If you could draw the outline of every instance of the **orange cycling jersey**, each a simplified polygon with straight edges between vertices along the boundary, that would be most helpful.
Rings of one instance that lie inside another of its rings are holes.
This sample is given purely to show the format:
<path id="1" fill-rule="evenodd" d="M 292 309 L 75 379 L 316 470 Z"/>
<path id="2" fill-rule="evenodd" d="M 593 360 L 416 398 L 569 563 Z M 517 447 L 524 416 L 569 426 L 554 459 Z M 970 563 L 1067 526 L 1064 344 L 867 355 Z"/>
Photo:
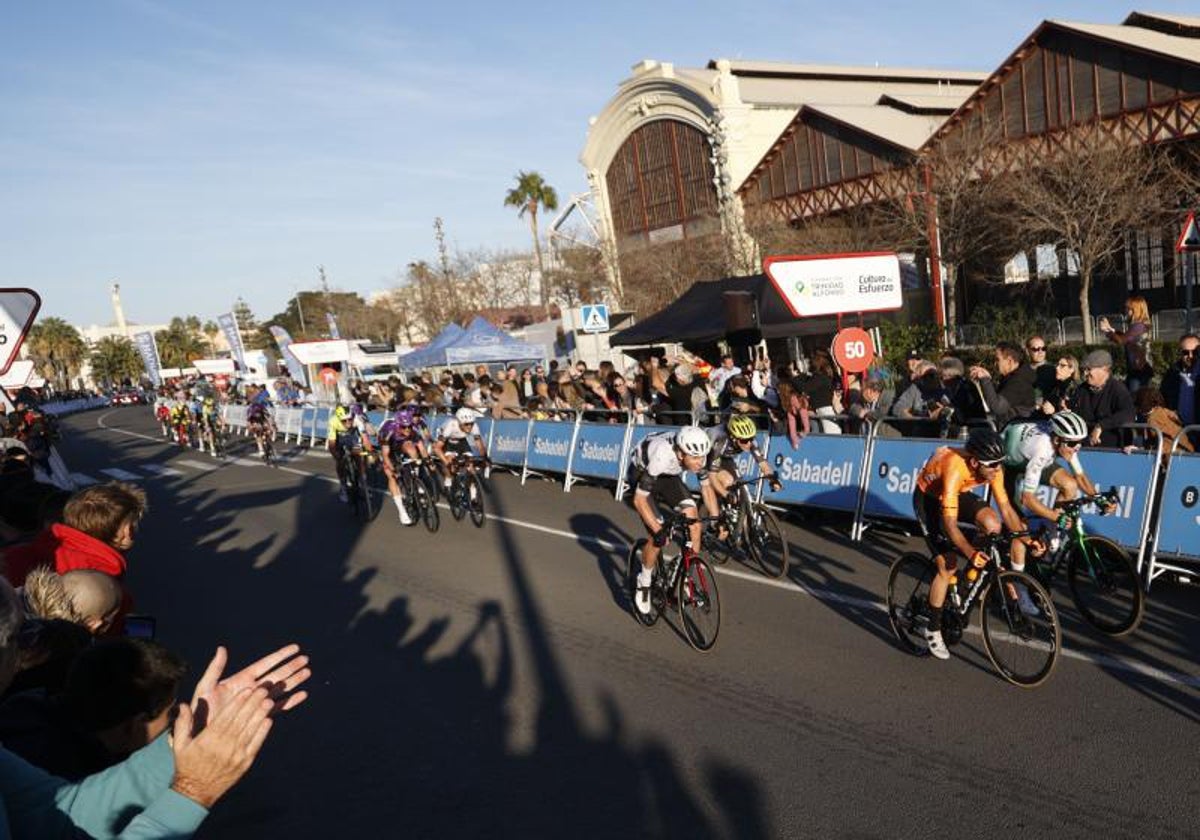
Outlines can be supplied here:
<path id="1" fill-rule="evenodd" d="M 917 487 L 923 494 L 938 495 L 943 513 L 947 515 L 958 511 L 960 495 L 988 482 L 993 497 L 1001 505 L 1009 504 L 1008 497 L 1003 484 L 1003 470 L 997 470 L 990 481 L 978 478 L 968 466 L 964 450 L 942 447 L 935 451 L 922 468 L 917 480 Z"/>

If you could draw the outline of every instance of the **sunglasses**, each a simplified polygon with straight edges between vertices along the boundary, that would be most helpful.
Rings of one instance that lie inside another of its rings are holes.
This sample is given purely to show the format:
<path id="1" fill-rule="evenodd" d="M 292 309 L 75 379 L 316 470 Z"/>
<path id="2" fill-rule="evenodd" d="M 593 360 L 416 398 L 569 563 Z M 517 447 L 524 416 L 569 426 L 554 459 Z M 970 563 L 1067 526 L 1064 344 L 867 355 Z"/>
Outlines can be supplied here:
<path id="1" fill-rule="evenodd" d="M 1181 349 L 1178 354 L 1182 357 L 1192 357 L 1196 355 L 1197 350 L 1185 350 Z"/>
<path id="2" fill-rule="evenodd" d="M 1061 439 L 1057 442 L 1059 446 L 1069 449 L 1076 450 L 1081 448 L 1083 443 L 1082 441 L 1069 441 Z"/>
<path id="3" fill-rule="evenodd" d="M 1047 347 L 1043 346 L 1031 346 L 1027 348 L 1029 352 L 1034 353 L 1045 352 Z"/>

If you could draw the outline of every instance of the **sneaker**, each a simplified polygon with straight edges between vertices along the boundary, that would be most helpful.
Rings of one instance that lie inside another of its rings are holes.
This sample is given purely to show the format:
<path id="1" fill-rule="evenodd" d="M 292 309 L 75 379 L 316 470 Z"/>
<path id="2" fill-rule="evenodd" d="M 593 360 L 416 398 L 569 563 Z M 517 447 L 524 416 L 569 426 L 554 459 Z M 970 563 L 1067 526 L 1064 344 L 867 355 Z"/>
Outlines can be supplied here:
<path id="1" fill-rule="evenodd" d="M 641 614 L 645 615 L 649 615 L 651 611 L 650 588 L 652 581 L 652 572 L 644 568 L 639 573 L 637 579 L 637 586 L 634 601 L 636 607 Z"/>
<path id="2" fill-rule="evenodd" d="M 1017 594 L 1016 602 L 1019 607 L 1022 614 L 1029 617 L 1034 618 L 1041 615 L 1041 611 L 1032 599 L 1027 588 L 1023 585 L 1019 584 L 1013 584 Z"/>
<path id="3" fill-rule="evenodd" d="M 402 499 L 396 497 L 395 501 L 398 511 L 400 521 L 404 526 L 413 525 L 413 520 L 404 504 Z"/>
<path id="4" fill-rule="evenodd" d="M 445 478 L 443 481 L 443 485 L 448 491 L 452 485 L 452 480 L 449 478 Z"/>
<path id="5" fill-rule="evenodd" d="M 951 657 L 949 651 L 944 641 L 940 630 L 931 630 L 927 629 L 924 634 L 924 639 L 931 655 L 940 660 L 947 660 Z"/>
<path id="6" fill-rule="evenodd" d="M 347 503 L 349 500 L 348 496 L 344 487 L 339 488 L 338 497 L 339 502 L 343 503 Z"/>

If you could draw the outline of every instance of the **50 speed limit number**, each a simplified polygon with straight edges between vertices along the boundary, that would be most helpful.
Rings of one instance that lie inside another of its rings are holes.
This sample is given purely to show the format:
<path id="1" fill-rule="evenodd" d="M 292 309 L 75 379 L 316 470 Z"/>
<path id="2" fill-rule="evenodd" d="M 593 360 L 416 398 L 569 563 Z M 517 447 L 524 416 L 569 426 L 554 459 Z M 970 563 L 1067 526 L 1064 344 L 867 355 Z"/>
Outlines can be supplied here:
<path id="1" fill-rule="evenodd" d="M 836 335 L 833 341 L 831 351 L 840 368 L 844 371 L 850 373 L 861 373 L 867 370 L 875 360 L 875 351 L 872 339 L 868 332 L 860 328 L 852 327 L 841 330 Z"/>

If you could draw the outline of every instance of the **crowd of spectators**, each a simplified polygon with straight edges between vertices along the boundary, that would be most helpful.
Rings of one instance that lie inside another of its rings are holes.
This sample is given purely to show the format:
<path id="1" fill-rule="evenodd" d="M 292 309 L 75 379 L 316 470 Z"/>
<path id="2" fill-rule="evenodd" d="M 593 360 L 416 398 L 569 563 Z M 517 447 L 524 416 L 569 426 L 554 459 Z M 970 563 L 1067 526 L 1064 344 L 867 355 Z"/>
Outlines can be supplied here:
<path id="1" fill-rule="evenodd" d="M 168 648 L 148 638 L 128 635 L 152 627 L 150 620 L 130 614 L 135 602 L 126 580 L 127 558 L 148 509 L 145 493 L 134 485 L 115 481 L 69 493 L 37 480 L 27 448 L 9 445 L 0 451 L 0 545 L 3 552 L 0 589 L 0 837 L 27 838 L 92 837 L 189 838 L 215 804 L 251 767 L 271 728 L 271 716 L 302 703 L 310 671 L 297 646 L 287 645 L 232 676 L 224 676 L 227 652 L 219 647 L 188 701 L 180 703 L 187 664 Z"/>

